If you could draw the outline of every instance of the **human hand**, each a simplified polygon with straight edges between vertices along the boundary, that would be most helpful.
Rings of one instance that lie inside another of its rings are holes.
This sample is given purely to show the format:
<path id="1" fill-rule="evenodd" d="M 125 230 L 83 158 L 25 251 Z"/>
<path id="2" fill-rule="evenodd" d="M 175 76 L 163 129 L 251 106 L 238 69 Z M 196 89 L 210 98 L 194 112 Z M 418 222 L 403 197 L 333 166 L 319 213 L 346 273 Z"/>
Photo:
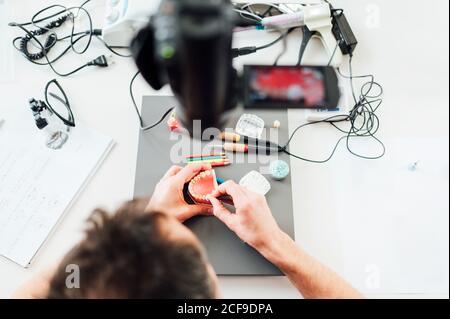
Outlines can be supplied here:
<path id="1" fill-rule="evenodd" d="M 273 243 L 278 241 L 284 234 L 273 217 L 270 209 L 264 196 L 253 192 L 239 185 L 232 181 L 227 181 L 219 186 L 216 192 L 208 198 L 213 206 L 213 214 L 219 219 L 241 238 L 245 242 L 262 253 L 271 248 Z M 224 207 L 222 203 L 217 198 L 223 196 L 231 196 L 237 212 L 232 213 Z"/>
<path id="2" fill-rule="evenodd" d="M 231 181 L 227 181 L 219 186 L 218 190 L 212 195 L 208 197 L 214 208 L 214 215 L 223 222 L 245 242 L 251 246 L 275 266 L 285 273 L 290 280 L 305 298 L 361 298 L 361 294 L 353 288 L 335 273 L 300 249 L 290 237 L 280 229 L 272 215 L 264 196 L 250 191 Z M 229 212 L 219 200 L 223 196 L 231 196 L 237 213 Z"/>
<path id="3" fill-rule="evenodd" d="M 209 205 L 189 205 L 184 199 L 183 190 L 185 183 L 187 183 L 202 171 L 211 169 L 210 164 L 191 164 L 183 168 L 179 166 L 172 166 L 166 173 L 156 186 L 153 194 L 147 207 L 146 211 L 157 211 L 169 214 L 177 218 L 181 223 L 197 215 L 208 215 L 212 214 L 212 207 Z"/>
<path id="4" fill-rule="evenodd" d="M 39 272 L 34 275 L 27 281 L 20 286 L 11 296 L 12 299 L 47 299 L 50 289 L 50 283 L 58 268 L 60 264 L 52 264 L 51 266 Z"/>

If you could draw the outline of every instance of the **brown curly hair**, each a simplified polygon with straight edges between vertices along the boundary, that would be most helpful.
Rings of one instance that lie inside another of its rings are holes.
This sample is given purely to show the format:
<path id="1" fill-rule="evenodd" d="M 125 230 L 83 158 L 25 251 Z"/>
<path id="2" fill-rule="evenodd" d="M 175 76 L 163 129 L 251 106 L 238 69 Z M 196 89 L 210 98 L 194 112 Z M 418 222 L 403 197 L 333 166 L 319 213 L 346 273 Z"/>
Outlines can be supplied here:
<path id="1" fill-rule="evenodd" d="M 89 219 L 85 238 L 67 254 L 59 266 L 51 282 L 48 297 L 60 299 L 67 298 L 168 298 L 179 299 L 214 298 L 214 286 L 207 269 L 206 257 L 202 248 L 194 243 L 186 241 L 178 241 L 172 240 L 166 236 L 161 226 L 169 216 L 158 212 L 146 213 L 143 201 L 135 200 L 125 203 L 113 216 L 100 209 L 95 210 Z M 77 265 L 80 271 L 80 288 L 67 288 L 66 283 L 67 274 L 66 269 L 67 265 Z"/>

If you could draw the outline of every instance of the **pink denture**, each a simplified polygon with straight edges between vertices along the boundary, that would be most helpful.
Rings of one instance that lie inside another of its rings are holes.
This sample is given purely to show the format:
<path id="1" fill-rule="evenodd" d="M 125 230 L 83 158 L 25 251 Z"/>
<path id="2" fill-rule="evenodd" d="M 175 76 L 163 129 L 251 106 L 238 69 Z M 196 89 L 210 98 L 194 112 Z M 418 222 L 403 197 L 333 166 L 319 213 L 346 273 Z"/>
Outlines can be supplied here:
<path id="1" fill-rule="evenodd" d="M 189 193 L 193 200 L 198 203 L 210 204 L 210 201 L 206 197 L 214 192 L 218 187 L 214 170 L 209 170 L 200 173 L 189 182 L 188 189 Z"/>

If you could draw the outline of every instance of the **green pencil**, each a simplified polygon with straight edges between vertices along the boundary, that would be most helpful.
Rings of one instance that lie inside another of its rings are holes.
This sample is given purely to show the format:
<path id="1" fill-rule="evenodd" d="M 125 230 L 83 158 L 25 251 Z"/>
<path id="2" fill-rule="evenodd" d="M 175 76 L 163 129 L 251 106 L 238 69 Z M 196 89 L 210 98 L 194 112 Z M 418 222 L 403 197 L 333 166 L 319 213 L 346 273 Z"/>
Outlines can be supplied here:
<path id="1" fill-rule="evenodd" d="M 190 162 L 199 162 L 203 161 L 218 160 L 226 159 L 226 156 L 212 156 L 206 157 L 207 156 L 203 157 L 193 158 L 188 158 L 187 161 Z"/>

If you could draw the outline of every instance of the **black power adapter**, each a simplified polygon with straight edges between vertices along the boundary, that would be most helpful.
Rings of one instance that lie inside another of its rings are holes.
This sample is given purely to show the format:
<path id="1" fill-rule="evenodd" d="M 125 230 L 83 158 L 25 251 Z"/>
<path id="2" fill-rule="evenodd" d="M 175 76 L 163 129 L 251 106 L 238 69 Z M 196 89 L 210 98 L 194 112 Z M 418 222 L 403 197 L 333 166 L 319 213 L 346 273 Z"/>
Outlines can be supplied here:
<path id="1" fill-rule="evenodd" d="M 341 50 L 344 55 L 352 55 L 358 43 L 358 42 L 342 10 L 333 10 L 332 15 L 332 31 L 338 43 Z"/>

